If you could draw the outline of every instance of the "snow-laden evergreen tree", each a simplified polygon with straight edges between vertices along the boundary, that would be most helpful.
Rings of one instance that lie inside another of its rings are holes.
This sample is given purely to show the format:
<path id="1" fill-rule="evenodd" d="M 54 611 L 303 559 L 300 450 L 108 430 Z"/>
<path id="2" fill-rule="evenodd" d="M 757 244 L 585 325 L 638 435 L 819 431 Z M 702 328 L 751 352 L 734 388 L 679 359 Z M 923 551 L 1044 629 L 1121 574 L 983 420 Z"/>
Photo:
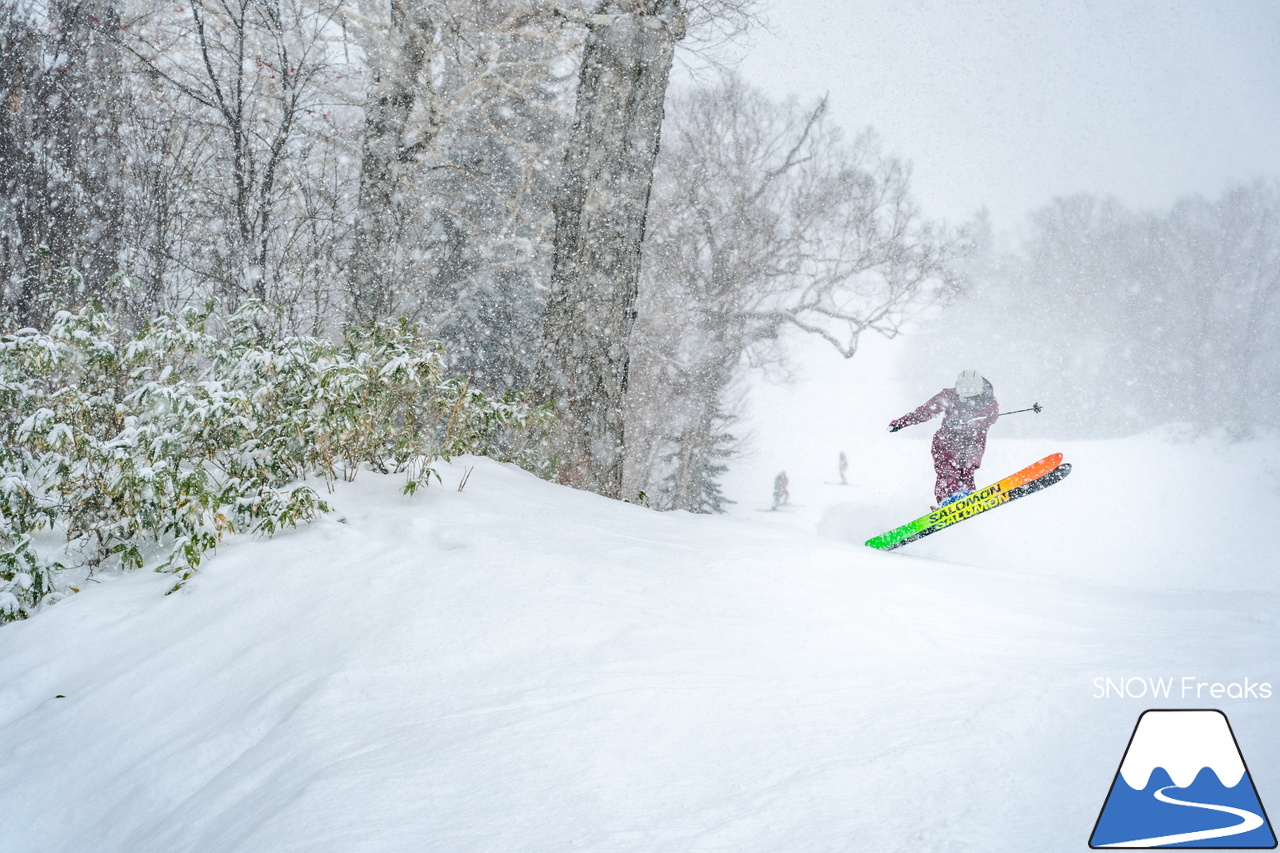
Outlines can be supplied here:
<path id="1" fill-rule="evenodd" d="M 683 509 L 698 513 L 721 513 L 734 502 L 723 494 L 719 479 L 728 469 L 727 461 L 738 454 L 739 439 L 728 430 L 737 418 L 716 409 L 685 425 L 685 431 L 669 439 L 670 454 L 662 460 L 669 471 L 661 486 L 659 509 Z"/>

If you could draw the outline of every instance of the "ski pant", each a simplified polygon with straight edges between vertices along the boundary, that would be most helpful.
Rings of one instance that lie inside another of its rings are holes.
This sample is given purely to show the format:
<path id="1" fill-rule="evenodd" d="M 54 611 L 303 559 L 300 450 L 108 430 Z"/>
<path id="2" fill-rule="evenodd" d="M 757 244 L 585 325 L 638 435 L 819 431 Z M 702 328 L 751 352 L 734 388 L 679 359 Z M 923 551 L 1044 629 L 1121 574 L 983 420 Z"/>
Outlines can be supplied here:
<path id="1" fill-rule="evenodd" d="M 958 491 L 973 491 L 975 487 L 975 473 L 977 466 L 967 466 L 946 448 L 939 448 L 936 443 L 932 452 L 936 475 L 935 498 L 940 503 Z"/>

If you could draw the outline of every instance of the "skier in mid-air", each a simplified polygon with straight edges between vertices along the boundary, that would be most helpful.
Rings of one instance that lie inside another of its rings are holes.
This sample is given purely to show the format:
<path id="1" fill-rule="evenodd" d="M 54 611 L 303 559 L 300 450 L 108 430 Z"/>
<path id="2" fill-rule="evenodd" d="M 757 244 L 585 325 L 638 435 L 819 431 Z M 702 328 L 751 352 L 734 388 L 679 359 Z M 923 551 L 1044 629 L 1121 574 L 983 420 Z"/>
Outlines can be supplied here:
<path id="1" fill-rule="evenodd" d="M 958 377 L 954 387 L 944 389 L 915 410 L 890 422 L 888 431 L 895 432 L 905 427 L 925 422 L 940 414 L 944 421 L 933 437 L 932 454 L 936 474 L 935 497 L 940 507 L 959 499 L 975 490 L 974 475 L 981 463 L 985 448 L 987 432 L 1000 413 L 991 383 L 975 370 L 965 370 Z"/>

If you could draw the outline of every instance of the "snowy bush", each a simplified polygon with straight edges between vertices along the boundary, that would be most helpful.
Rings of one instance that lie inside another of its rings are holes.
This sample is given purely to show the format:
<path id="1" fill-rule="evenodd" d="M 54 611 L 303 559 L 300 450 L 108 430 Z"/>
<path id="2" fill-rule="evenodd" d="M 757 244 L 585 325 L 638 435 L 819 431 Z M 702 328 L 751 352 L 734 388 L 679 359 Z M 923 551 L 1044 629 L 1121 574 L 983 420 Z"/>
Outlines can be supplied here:
<path id="1" fill-rule="evenodd" d="M 406 475 L 405 491 L 411 494 L 431 479 L 434 461 L 464 452 L 482 453 L 539 468 L 537 439 L 548 419 L 545 411 L 513 397 L 498 400 L 445 375 L 441 348 L 408 323 L 346 328 L 340 343 L 312 337 L 263 338 L 264 308 L 253 303 L 218 326 L 211 309 L 158 318 L 137 333 L 125 333 L 97 309 L 56 313 L 47 333 L 24 327 L 0 340 L 0 622 L 20 618 L 74 590 L 67 577 L 90 575 L 102 566 L 133 570 L 151 562 L 158 571 L 175 573 L 177 589 L 226 533 L 270 534 L 309 520 L 329 508 L 309 479 L 328 487 L 337 478 L 352 480 L 363 466 Z"/>

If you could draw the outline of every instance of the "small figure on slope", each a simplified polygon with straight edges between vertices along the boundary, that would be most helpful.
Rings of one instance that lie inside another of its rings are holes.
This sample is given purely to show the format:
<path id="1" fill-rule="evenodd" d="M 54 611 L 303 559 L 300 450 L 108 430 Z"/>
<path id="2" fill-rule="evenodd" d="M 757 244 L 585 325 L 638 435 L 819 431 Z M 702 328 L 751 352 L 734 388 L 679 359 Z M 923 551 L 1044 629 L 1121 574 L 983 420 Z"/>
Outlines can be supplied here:
<path id="1" fill-rule="evenodd" d="M 987 432 L 1000 413 L 991 384 L 976 371 L 966 370 L 960 374 L 953 388 L 944 389 L 915 410 L 891 422 L 888 431 L 895 432 L 905 427 L 925 422 L 940 414 L 944 421 L 933 437 L 932 454 L 936 474 L 935 497 L 941 506 L 959 499 L 975 490 L 974 473 L 980 466 L 985 449 Z"/>
<path id="2" fill-rule="evenodd" d="M 841 485 L 848 485 L 847 483 L 846 474 L 848 466 L 848 461 L 845 453 L 842 450 L 839 454 L 838 467 Z"/>
<path id="3" fill-rule="evenodd" d="M 773 490 L 773 504 L 772 509 L 776 510 L 781 506 L 789 502 L 789 496 L 788 487 L 789 481 L 785 471 L 781 471 L 775 478 Z"/>

